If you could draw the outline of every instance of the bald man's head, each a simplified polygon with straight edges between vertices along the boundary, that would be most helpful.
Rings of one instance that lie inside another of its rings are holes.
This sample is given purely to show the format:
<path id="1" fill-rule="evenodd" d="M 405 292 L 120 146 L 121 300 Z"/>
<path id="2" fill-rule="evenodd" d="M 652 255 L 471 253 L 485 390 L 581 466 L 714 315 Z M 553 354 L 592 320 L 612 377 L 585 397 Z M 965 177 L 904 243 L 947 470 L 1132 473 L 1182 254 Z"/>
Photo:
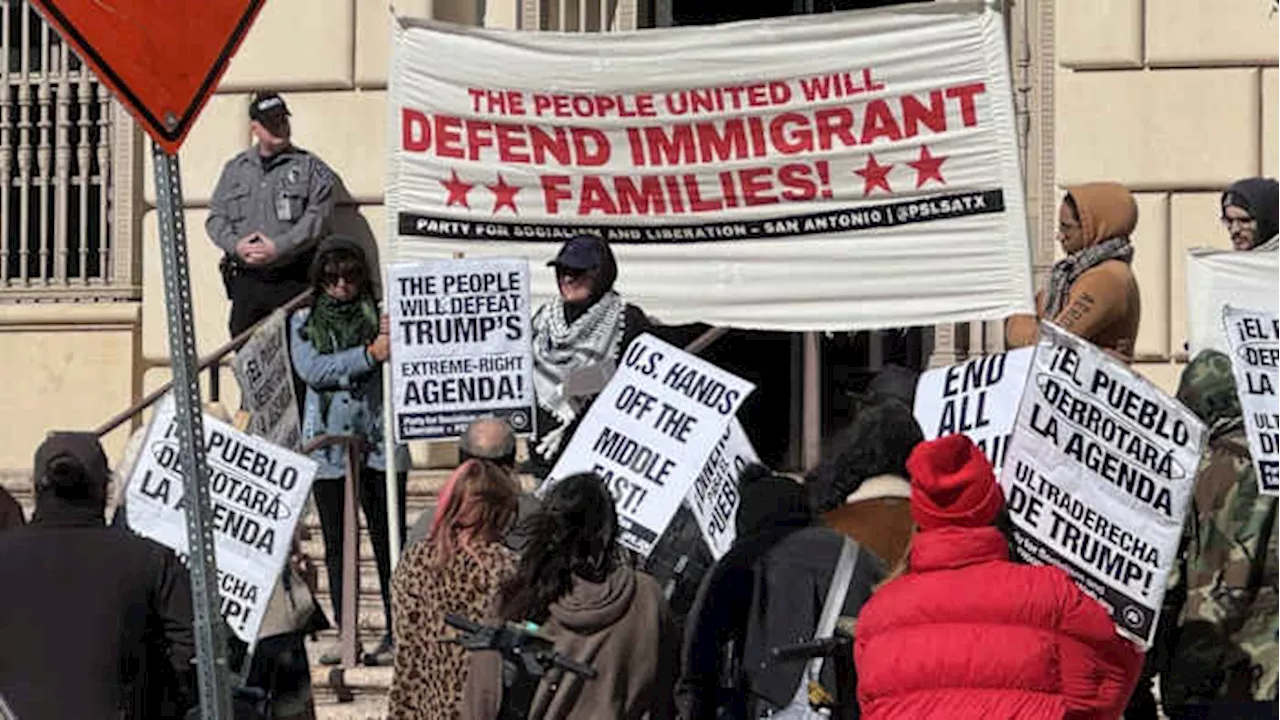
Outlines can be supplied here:
<path id="1" fill-rule="evenodd" d="M 516 461 L 516 440 L 514 432 L 507 422 L 498 418 L 480 418 L 471 423 L 459 441 L 460 462 L 473 458 L 489 460 L 509 468 L 514 468 Z"/>

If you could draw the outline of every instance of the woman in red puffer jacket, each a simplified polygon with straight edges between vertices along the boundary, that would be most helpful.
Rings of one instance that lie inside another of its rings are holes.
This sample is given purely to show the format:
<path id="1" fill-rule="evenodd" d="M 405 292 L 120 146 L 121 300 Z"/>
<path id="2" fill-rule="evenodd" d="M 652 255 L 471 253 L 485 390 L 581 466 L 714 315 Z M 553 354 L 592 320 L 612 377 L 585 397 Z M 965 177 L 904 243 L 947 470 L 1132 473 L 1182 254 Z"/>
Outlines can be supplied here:
<path id="1" fill-rule="evenodd" d="M 917 526 L 904 572 L 877 591 L 861 611 L 856 628 L 856 660 L 859 702 L 863 720 L 945 718 L 949 719 L 1115 719 L 1121 715 L 1141 669 L 1143 656 L 1138 648 L 1118 635 L 1108 614 L 1100 604 L 1083 593 L 1060 568 L 1018 564 L 1010 560 L 1009 539 L 995 524 L 1003 516 L 1004 498 L 988 461 L 967 437 L 956 435 L 917 445 L 906 465 L 911 477 L 911 511 Z"/>

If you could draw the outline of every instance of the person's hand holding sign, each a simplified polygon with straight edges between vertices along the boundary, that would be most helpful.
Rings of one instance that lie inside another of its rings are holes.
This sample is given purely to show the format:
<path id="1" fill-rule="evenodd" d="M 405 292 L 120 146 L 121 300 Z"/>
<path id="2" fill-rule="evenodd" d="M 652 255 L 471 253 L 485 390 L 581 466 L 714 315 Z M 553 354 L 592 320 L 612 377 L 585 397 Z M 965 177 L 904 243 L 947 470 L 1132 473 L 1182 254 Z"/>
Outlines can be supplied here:
<path id="1" fill-rule="evenodd" d="M 371 358 L 378 363 L 386 362 L 390 354 L 390 345 L 389 334 L 390 328 L 389 317 L 384 314 L 380 320 L 380 333 L 375 340 L 368 345 L 366 349 Z"/>

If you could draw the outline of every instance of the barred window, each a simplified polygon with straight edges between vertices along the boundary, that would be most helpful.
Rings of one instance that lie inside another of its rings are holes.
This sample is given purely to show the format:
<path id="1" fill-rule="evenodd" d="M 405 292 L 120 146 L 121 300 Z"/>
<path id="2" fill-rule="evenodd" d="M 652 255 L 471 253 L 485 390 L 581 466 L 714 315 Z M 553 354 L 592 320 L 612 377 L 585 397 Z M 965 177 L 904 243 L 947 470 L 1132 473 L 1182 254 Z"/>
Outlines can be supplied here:
<path id="1" fill-rule="evenodd" d="M 99 286 L 112 282 L 111 172 L 112 106 L 110 95 L 89 69 L 24 0 L 2 0 L 0 16 L 0 42 L 4 42 L 5 60 L 1 74 L 6 91 L 0 94 L 0 175 L 8 180 L 0 198 L 0 227 L 4 228 L 0 258 L 0 292 Z"/>

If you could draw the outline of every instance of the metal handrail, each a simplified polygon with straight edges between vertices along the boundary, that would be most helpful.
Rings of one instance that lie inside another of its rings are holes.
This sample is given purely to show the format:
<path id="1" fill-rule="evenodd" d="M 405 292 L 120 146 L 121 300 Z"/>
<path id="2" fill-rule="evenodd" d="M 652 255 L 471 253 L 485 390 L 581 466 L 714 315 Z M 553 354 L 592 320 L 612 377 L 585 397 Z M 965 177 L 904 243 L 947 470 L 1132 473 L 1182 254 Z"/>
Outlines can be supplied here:
<path id="1" fill-rule="evenodd" d="M 358 627 L 359 579 L 359 523 L 357 506 L 362 456 L 365 451 L 373 449 L 365 436 L 324 434 L 316 437 L 302 448 L 302 453 L 309 454 L 322 448 L 337 445 L 343 447 L 346 463 L 346 476 L 344 480 L 343 509 L 342 567 L 343 571 L 342 596 L 342 616 L 338 618 L 341 661 L 340 670 L 354 667 L 358 664 L 357 649 L 359 633 Z M 349 694 L 343 674 L 338 672 L 331 674 L 330 684 L 344 702 Z"/>
<path id="2" fill-rule="evenodd" d="M 218 394 L 217 390 L 219 383 L 218 371 L 221 359 L 242 347 L 263 323 L 271 318 L 264 318 L 199 361 L 196 374 L 212 367 L 210 381 L 212 400 L 216 402 Z M 161 399 L 172 387 L 172 379 L 100 426 L 94 432 L 98 437 L 102 437 L 139 414 Z M 293 298 L 281 308 L 286 315 L 297 309 L 311 299 L 313 290 L 307 289 Z"/>

